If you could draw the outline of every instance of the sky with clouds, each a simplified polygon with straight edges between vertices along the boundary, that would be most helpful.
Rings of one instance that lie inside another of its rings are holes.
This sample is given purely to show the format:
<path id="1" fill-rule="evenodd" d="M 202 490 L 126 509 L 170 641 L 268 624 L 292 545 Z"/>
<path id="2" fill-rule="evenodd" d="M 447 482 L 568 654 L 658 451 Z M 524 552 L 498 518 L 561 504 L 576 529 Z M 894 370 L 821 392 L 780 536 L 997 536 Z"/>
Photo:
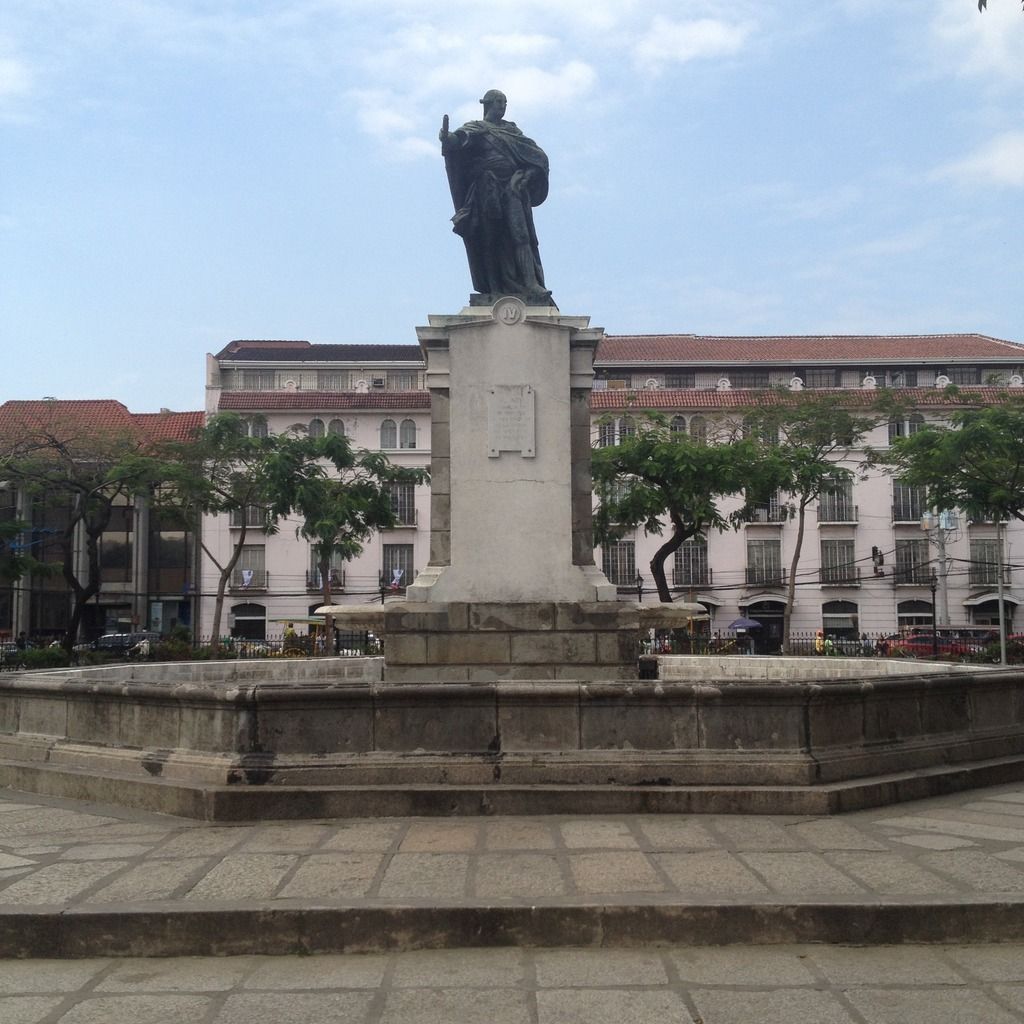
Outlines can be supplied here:
<path id="1" fill-rule="evenodd" d="M 491 87 L 508 94 L 508 115 L 549 153 L 552 193 L 535 215 L 548 285 L 561 309 L 614 333 L 798 334 L 979 332 L 1024 343 L 1024 18 L 1019 0 L 991 0 L 983 15 L 974 0 L 177 0 L 4 0 L 0 5 L 0 337 L 5 369 L 0 398 L 117 398 L 136 411 L 203 407 L 204 356 L 236 338 L 304 338 L 314 342 L 412 343 L 428 313 L 458 312 L 471 288 L 461 241 L 450 232 L 451 204 L 436 137 L 443 113 L 456 124 L 479 116 L 478 98 Z"/>

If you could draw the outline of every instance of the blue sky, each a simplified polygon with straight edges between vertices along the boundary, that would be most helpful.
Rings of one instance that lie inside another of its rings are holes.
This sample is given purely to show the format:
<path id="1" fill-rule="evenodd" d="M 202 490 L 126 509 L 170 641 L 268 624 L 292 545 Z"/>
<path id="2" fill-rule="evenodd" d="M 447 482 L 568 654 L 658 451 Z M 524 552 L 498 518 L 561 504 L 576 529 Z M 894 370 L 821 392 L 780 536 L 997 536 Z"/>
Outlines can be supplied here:
<path id="1" fill-rule="evenodd" d="M 0 331 L 5 369 L 0 398 L 117 398 L 136 411 L 202 408 L 205 356 L 235 338 L 304 338 L 314 342 L 412 343 L 428 313 L 458 312 L 471 290 L 462 244 L 450 231 L 451 206 L 436 137 L 442 113 L 457 123 L 479 115 L 478 97 L 494 86 L 509 95 L 508 115 L 547 150 L 552 166 L 552 193 L 536 215 L 547 281 L 563 313 L 587 316 L 611 333 L 931 333 L 972 330 L 1024 343 L 1024 103 L 1024 15 L 1017 0 L 991 0 L 984 15 L 971 0 L 113 0 L 4 0 L 0 5 Z"/>

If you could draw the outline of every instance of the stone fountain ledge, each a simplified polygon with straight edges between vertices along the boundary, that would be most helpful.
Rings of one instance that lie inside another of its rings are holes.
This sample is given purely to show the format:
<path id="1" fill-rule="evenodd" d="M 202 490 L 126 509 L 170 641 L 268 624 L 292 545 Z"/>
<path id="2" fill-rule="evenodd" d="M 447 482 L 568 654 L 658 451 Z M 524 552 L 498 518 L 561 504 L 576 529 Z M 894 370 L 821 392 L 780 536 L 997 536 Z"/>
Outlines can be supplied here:
<path id="1" fill-rule="evenodd" d="M 831 677 L 794 679 L 785 659 L 691 657 L 663 659 L 665 674 L 691 675 L 689 680 L 496 679 L 446 683 L 382 682 L 380 658 L 131 665 L 9 675 L 0 682 L 0 785 L 61 796 L 96 799 L 205 818 L 303 817 L 386 814 L 537 813 L 707 810 L 814 813 L 912 798 L 963 786 L 1024 778 L 1024 671 L 929 665 L 866 659 L 792 659 L 795 668 Z M 767 663 L 785 673 L 770 680 Z"/>

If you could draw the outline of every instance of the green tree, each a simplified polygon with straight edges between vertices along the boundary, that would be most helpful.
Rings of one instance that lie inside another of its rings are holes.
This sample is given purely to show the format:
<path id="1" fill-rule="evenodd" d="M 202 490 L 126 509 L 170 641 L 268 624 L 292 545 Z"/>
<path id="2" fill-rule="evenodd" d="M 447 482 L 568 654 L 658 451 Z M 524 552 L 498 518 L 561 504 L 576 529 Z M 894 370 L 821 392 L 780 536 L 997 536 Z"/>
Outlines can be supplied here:
<path id="1" fill-rule="evenodd" d="M 76 641 L 88 601 L 99 592 L 101 584 L 101 539 L 111 521 L 116 505 L 130 504 L 137 494 L 146 493 L 166 474 L 167 468 L 155 454 L 147 439 L 135 431 L 91 428 L 62 415 L 55 403 L 52 412 L 36 410 L 3 438 L 0 454 L 0 478 L 29 494 L 36 505 L 59 509 L 61 525 L 53 537 L 59 552 L 59 570 L 71 593 L 72 607 L 62 644 L 69 652 Z"/>
<path id="2" fill-rule="evenodd" d="M 999 403 L 980 407 L 968 405 L 953 412 L 947 425 L 928 424 L 910 436 L 896 439 L 887 453 L 876 453 L 876 460 L 888 462 L 907 483 L 926 488 L 930 506 L 937 509 L 959 508 L 974 516 L 1024 520 L 1024 399 L 1006 392 Z M 960 394 L 950 388 L 951 399 Z"/>
<path id="3" fill-rule="evenodd" d="M 235 414 L 228 412 L 213 416 L 192 439 L 169 445 L 163 450 L 173 467 L 162 493 L 162 502 L 181 512 L 198 538 L 202 551 L 218 573 L 214 602 L 211 644 L 215 650 L 219 649 L 225 594 L 246 542 L 253 530 L 268 533 L 276 531 L 277 517 L 269 511 L 273 493 L 266 463 L 280 443 L 278 436 L 250 436 L 245 421 Z M 232 516 L 232 540 L 227 558 L 218 557 L 202 527 L 204 515 L 226 514 Z"/>
<path id="4" fill-rule="evenodd" d="M 602 544 L 618 539 L 629 530 L 640 526 L 649 534 L 662 536 L 667 518 L 670 533 L 649 564 L 661 602 L 673 601 L 665 572 L 665 561 L 687 540 L 711 529 L 735 528 L 753 504 L 757 503 L 783 479 L 783 465 L 754 439 L 726 435 L 709 443 L 672 430 L 662 417 L 650 414 L 631 436 L 623 437 L 618 445 L 595 449 L 592 458 L 592 473 L 599 504 L 594 517 L 595 542 Z M 745 507 L 730 515 L 723 513 L 719 503 L 726 497 L 739 494 L 746 495 Z"/>
<path id="5" fill-rule="evenodd" d="M 750 415 L 761 427 L 757 432 L 767 451 L 771 451 L 776 465 L 782 467 L 781 489 L 791 497 L 790 509 L 797 526 L 790 561 L 787 585 L 787 600 L 783 615 L 783 652 L 790 653 L 791 618 L 795 600 L 798 571 L 804 541 L 807 507 L 822 496 L 839 492 L 853 474 L 841 464 L 848 461 L 852 449 L 860 445 L 866 433 L 876 425 L 879 416 L 858 415 L 850 410 L 848 396 L 825 393 L 781 393 L 776 404 L 760 407 Z"/>
<path id="6" fill-rule="evenodd" d="M 281 435 L 266 462 L 270 515 L 279 517 L 294 512 L 304 519 L 297 533 L 311 542 L 318 566 L 324 606 L 332 603 L 330 568 L 332 556 L 337 555 L 347 561 L 361 553 L 364 544 L 374 532 L 394 526 L 397 520 L 392 498 L 392 486 L 405 483 L 425 483 L 428 477 L 427 471 L 394 466 L 383 453 L 353 449 L 349 440 L 341 435 L 329 434 L 321 438 Z M 333 637 L 333 616 L 325 616 L 325 635 Z"/>

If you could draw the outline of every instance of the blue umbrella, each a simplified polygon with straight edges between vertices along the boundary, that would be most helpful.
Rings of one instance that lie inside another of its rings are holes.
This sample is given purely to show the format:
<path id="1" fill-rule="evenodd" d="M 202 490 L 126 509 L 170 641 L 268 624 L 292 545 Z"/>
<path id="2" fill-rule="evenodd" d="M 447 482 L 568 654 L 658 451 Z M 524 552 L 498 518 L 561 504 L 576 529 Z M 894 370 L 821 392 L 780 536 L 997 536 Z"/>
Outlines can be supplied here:
<path id="1" fill-rule="evenodd" d="M 728 630 L 748 630 L 760 628 L 762 624 L 759 621 L 744 617 L 740 617 L 728 625 Z"/>

